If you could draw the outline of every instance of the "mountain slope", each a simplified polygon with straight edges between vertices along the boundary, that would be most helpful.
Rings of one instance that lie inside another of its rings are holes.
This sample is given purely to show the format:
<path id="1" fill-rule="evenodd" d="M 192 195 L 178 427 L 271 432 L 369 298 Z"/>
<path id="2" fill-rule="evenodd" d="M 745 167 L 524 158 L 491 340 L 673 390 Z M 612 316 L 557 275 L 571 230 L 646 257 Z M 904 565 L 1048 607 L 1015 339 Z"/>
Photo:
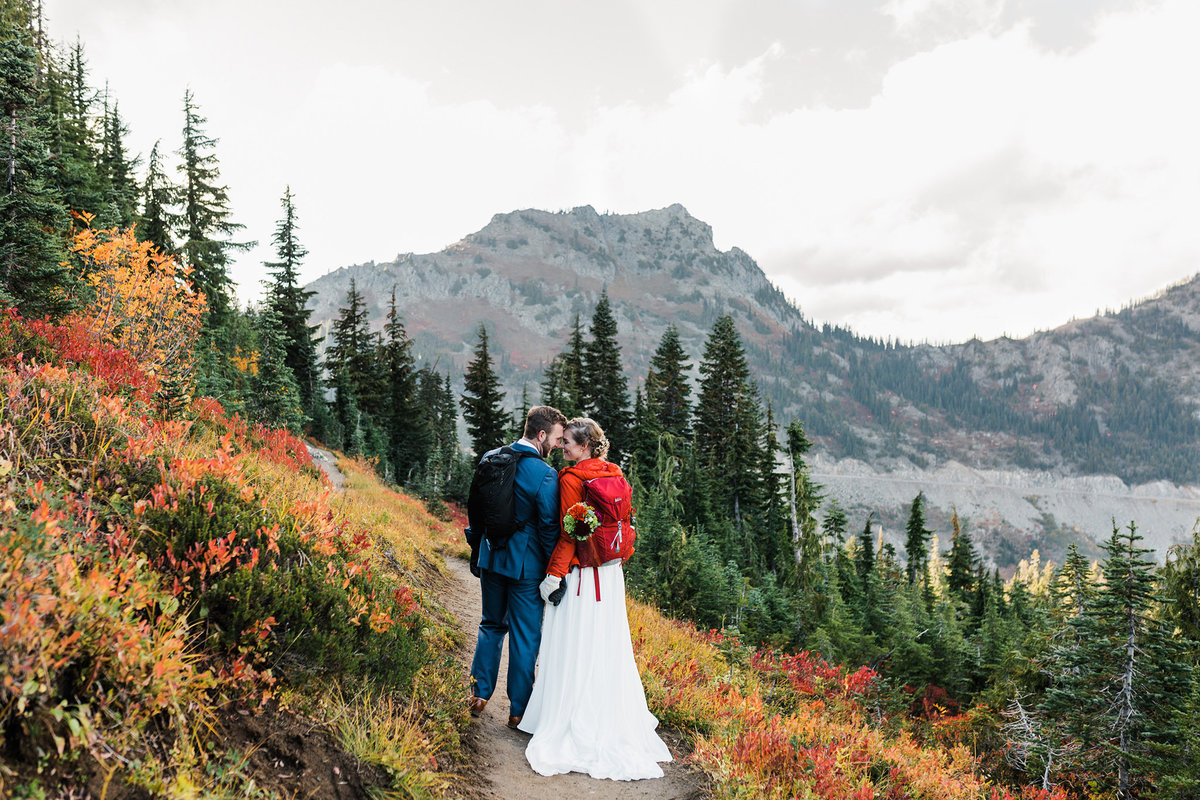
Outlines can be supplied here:
<path id="1" fill-rule="evenodd" d="M 496 215 L 486 227 L 436 254 L 403 254 L 391 263 L 358 265 L 333 271 L 311 284 L 315 323 L 329 324 L 353 278 L 380 327 L 393 286 L 421 358 L 434 359 L 457 378 L 466 363 L 478 324 L 487 321 L 502 380 L 515 399 L 526 382 L 534 395 L 544 363 L 562 348 L 576 313 L 587 323 L 601 289 L 607 289 L 616 313 L 629 377 L 637 385 L 667 323 L 677 324 L 684 347 L 698 360 L 711 325 L 724 312 L 734 316 L 760 389 L 780 419 L 801 418 L 816 441 L 836 495 L 843 471 L 862 484 L 865 472 L 916 474 L 934 484 L 947 464 L 1009 476 L 1005 485 L 1032 487 L 1090 475 L 1116 476 L 1121 487 L 1111 514 L 1124 519 L 1139 508 L 1138 495 L 1164 496 L 1163 491 L 1134 489 L 1130 485 L 1164 480 L 1174 485 L 1200 482 L 1200 277 L 1117 313 L 1076 322 L 1020 340 L 1001 339 L 946 346 L 901 346 L 856 336 L 846 329 L 813 326 L 772 284 L 746 252 L 716 250 L 710 227 L 677 205 L 632 215 L 601 215 L 588 206 L 561 213 L 528 210 Z M 1001 563 L 1041 542 L 1057 552 L 1048 528 L 1070 530 L 1085 520 L 1065 505 L 1052 526 L 1034 503 L 1022 515 L 999 511 L 990 553 Z M 1184 509 L 1146 535 L 1160 549 L 1185 534 L 1200 511 L 1186 496 Z M 1108 532 L 1092 530 L 1095 515 L 1087 515 L 1087 534 L 1102 539 Z M 990 514 L 974 512 L 973 520 L 981 525 Z"/>

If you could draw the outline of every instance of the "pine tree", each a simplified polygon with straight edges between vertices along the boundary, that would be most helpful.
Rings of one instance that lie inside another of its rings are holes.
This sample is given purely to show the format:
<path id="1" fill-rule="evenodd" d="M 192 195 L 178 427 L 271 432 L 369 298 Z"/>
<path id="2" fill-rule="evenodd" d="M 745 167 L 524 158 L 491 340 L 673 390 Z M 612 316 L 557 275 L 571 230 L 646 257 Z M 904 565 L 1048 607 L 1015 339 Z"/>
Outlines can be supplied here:
<path id="1" fill-rule="evenodd" d="M 206 118 L 202 117 L 191 90 L 187 89 L 184 96 L 183 142 L 178 154 L 182 160 L 179 170 L 183 177 L 181 229 L 183 240 L 180 250 L 187 265 L 192 268 L 192 282 L 208 299 L 210 327 L 219 327 L 227 323 L 230 310 L 232 283 L 227 270 L 231 251 L 248 250 L 254 243 L 235 243 L 226 237 L 245 227 L 241 224 L 233 222 L 227 187 L 220 184 L 219 164 L 214 149 L 218 141 L 205 133 Z"/>
<path id="2" fill-rule="evenodd" d="M 821 524 L 823 534 L 825 534 L 827 545 L 839 552 L 845 544 L 845 536 L 848 526 L 846 514 L 836 499 L 831 499 L 826 506 L 825 514 Z"/>
<path id="3" fill-rule="evenodd" d="M 1079 743 L 1076 761 L 1081 768 L 1095 773 L 1122 800 L 1137 796 L 1147 784 L 1154 746 L 1169 745 L 1173 738 L 1172 724 L 1184 705 L 1190 677 L 1180 644 L 1155 613 L 1154 563 L 1145 557 L 1150 551 L 1139 546 L 1135 525 L 1121 530 L 1114 525 L 1113 535 L 1104 546 L 1103 581 L 1090 605 L 1082 615 L 1069 620 L 1073 633 L 1053 653 L 1055 682 L 1046 695 L 1046 710 L 1058 719 L 1064 734 Z"/>
<path id="4" fill-rule="evenodd" d="M 269 427 L 285 428 L 298 433 L 307 421 L 302 406 L 294 377 L 286 362 L 286 339 L 281 318 L 273 308 L 267 307 L 257 315 L 258 344 L 256 370 L 249 380 L 250 390 L 247 394 L 248 409 L 256 420 Z"/>
<path id="5" fill-rule="evenodd" d="M 947 585 L 952 595 L 962 602 L 968 602 L 973 584 L 973 576 L 977 559 L 970 536 L 962 528 L 956 508 L 952 512 L 951 522 L 953 533 L 952 545 L 948 555 L 948 570 Z"/>
<path id="6" fill-rule="evenodd" d="M 48 81 L 61 84 L 59 88 L 51 91 L 62 94 L 65 102 L 50 106 L 56 113 L 52 150 L 56 153 L 53 161 L 57 173 L 56 184 L 67 207 L 74 211 L 96 213 L 100 208 L 102 201 L 101 182 L 96 169 L 99 148 L 92 127 L 92 112 L 98 93 L 89 86 L 86 55 L 79 37 L 69 49 L 66 71 L 51 70 L 47 76 Z"/>
<path id="7" fill-rule="evenodd" d="M 822 556 L 822 547 L 817 532 L 816 512 L 822 501 L 821 486 L 812 481 L 807 465 L 803 457 L 812 447 L 812 442 L 807 438 L 801 421 L 793 420 L 787 428 L 787 448 L 789 460 L 789 501 L 792 554 L 789 575 L 802 590 L 813 583 L 813 566 Z"/>
<path id="8" fill-rule="evenodd" d="M 1192 649 L 1200 647 L 1200 526 L 1193 530 L 1191 544 L 1176 544 L 1168 550 L 1162 574 L 1163 593 L 1168 602 L 1164 609 L 1165 615 L 1178 629 L 1182 638 L 1191 644 Z M 1200 656 L 1200 652 L 1194 652 L 1194 662 Z"/>
<path id="9" fill-rule="evenodd" d="M 561 375 L 562 395 L 562 404 L 557 407 L 568 419 L 588 415 L 591 410 L 587 404 L 584 388 L 585 372 L 585 360 L 587 348 L 583 333 L 580 317 L 577 313 L 574 318 L 566 349 L 563 354 Z"/>
<path id="10" fill-rule="evenodd" d="M 932 531 L 925 526 L 924 507 L 925 500 L 923 492 L 919 492 L 912 502 L 910 513 L 906 526 L 906 540 L 905 545 L 907 565 L 905 574 L 910 585 L 920 580 L 928 582 L 929 538 Z"/>
<path id="11" fill-rule="evenodd" d="M 762 558 L 761 570 L 785 581 L 794 568 L 795 557 L 788 522 L 788 505 L 787 474 L 779 470 L 779 456 L 782 450 L 777 437 L 777 426 L 772 407 L 769 403 L 762 433 L 761 462 L 760 470 L 764 507 L 761 515 L 760 536 L 762 542 L 758 549 Z"/>
<path id="12" fill-rule="evenodd" d="M 472 448 L 477 458 L 482 456 L 485 452 L 504 445 L 504 439 L 506 431 L 505 416 L 502 407 L 503 396 L 498 378 L 493 369 L 488 351 L 488 337 L 486 327 L 481 323 L 478 333 L 478 339 L 473 359 L 466 370 L 464 390 L 461 400 L 463 413 L 472 442 Z"/>
<path id="13" fill-rule="evenodd" d="M 661 429 L 676 436 L 684 437 L 690 434 L 690 421 L 692 410 L 690 404 L 691 390 L 687 374 L 691 368 L 680 342 L 678 330 L 672 323 L 667 328 L 650 363 L 650 369 L 646 378 L 646 399 L 647 409 L 656 419 Z"/>
<path id="14" fill-rule="evenodd" d="M 36 52 L 19 38 L 10 38 L 0 42 L 0 125 L 4 134 L 0 137 L 0 166 L 3 170 L 3 184 L 0 193 L 0 304 L 13 305 L 26 317 L 59 316 L 72 307 L 73 280 L 65 265 L 66 257 L 60 236 L 66 227 L 66 213 L 54 185 L 54 176 L 47 149 L 48 119 L 36 103 Z"/>
<path id="15" fill-rule="evenodd" d="M 139 225 L 139 234 L 142 239 L 151 243 L 163 253 L 174 254 L 176 250 L 171 230 L 177 217 L 176 207 L 180 199 L 181 189 L 173 183 L 163 169 L 159 151 L 160 142 L 156 142 L 151 151 L 148 162 L 146 178 L 142 188 L 142 209 Z"/>
<path id="16" fill-rule="evenodd" d="M 281 200 L 283 215 L 276 225 L 272 240 L 276 250 L 277 261 L 264 263 L 273 278 L 268 284 L 268 305 L 278 316 L 284 337 L 285 361 L 295 378 L 302 406 L 307 412 L 314 408 L 319 390 L 319 372 L 317 360 L 317 340 L 314 335 L 318 327 L 307 324 L 313 311 L 307 307 L 308 300 L 316 293 L 299 285 L 299 266 L 308 252 L 297 238 L 298 223 L 293 197 L 288 186 Z"/>
<path id="17" fill-rule="evenodd" d="M 355 279 L 351 280 L 345 303 L 330 328 L 330 345 L 326 352 L 326 365 L 331 375 L 335 376 L 344 371 L 348 390 L 354 394 L 356 403 L 360 408 L 367 405 L 364 401 L 378 382 L 376 365 L 375 339 L 370 331 L 369 318 L 362 295 L 358 292 Z M 378 399 L 372 395 L 371 401 Z"/>
<path id="18" fill-rule="evenodd" d="M 417 378 L 411 343 L 396 303 L 396 291 L 393 287 L 387 320 L 384 330 L 385 339 L 383 364 L 386 377 L 385 427 L 388 435 L 388 458 L 395 468 L 397 484 L 408 485 L 412 476 L 419 474 L 424 465 L 424 455 L 428 448 L 429 430 L 422 418 L 421 408 L 417 403 Z"/>
<path id="19" fill-rule="evenodd" d="M 630 433 L 630 455 L 635 469 L 652 469 L 656 463 L 660 437 L 662 433 L 655 415 L 649 412 L 641 390 L 637 389 L 635 395 L 633 422 Z"/>
<path id="20" fill-rule="evenodd" d="M 602 291 L 593 316 L 590 341 L 584 353 L 584 369 L 580 386 L 580 392 L 589 414 L 603 429 L 611 447 L 608 458 L 617 463 L 629 447 L 629 398 L 627 384 L 622 368 L 620 347 L 617 341 L 617 324 L 606 292 Z"/>
<path id="21" fill-rule="evenodd" d="M 523 435 L 525 419 L 532 404 L 528 391 L 528 383 L 523 381 L 522 385 L 521 398 L 517 407 L 513 409 L 509 430 L 509 434 L 506 438 L 514 440 L 521 438 Z"/>
<path id="22" fill-rule="evenodd" d="M 715 509 L 734 521 L 735 530 L 741 531 L 746 514 L 755 514 L 761 507 L 761 440 L 762 414 L 754 384 L 751 380 L 742 344 L 731 317 L 726 314 L 717 321 L 706 343 L 704 355 L 700 368 L 701 382 L 695 415 L 694 438 L 698 458 L 712 480 Z"/>
<path id="23" fill-rule="evenodd" d="M 101 149 L 98 162 L 99 177 L 102 190 L 102 204 L 107 218 L 96 226 L 100 228 L 118 227 L 127 228 L 137 221 L 136 202 L 138 188 L 132 172 L 140 162 L 139 158 L 130 156 L 125 145 L 125 138 L 131 131 L 120 115 L 119 104 L 114 100 L 110 109 L 108 94 L 106 89 L 103 105 Z"/>

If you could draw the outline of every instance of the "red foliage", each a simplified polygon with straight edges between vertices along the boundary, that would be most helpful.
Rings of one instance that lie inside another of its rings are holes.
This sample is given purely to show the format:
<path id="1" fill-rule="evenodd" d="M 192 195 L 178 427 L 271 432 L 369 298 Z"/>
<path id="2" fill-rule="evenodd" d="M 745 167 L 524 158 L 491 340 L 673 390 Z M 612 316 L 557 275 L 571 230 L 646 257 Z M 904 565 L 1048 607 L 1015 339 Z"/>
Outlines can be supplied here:
<path id="1" fill-rule="evenodd" d="M 930 721 L 937 721 L 959 716 L 960 712 L 960 704 L 944 688 L 933 685 L 927 685 L 922 693 L 918 694 L 910 687 L 906 687 L 907 691 L 914 695 L 909 712 L 911 716 Z"/>
<path id="2" fill-rule="evenodd" d="M 115 394 L 128 393 L 134 400 L 149 404 L 159 387 L 159 379 L 145 371 L 133 356 L 127 352 L 103 341 L 79 322 L 56 324 L 46 319 L 25 320 L 14 309 L 7 309 L 0 326 L 0 339 L 22 345 L 14 356 L 6 360 L 10 363 L 23 359 L 26 349 L 37 350 L 36 344 L 44 345 L 54 365 L 66 362 L 81 366 L 103 382 L 108 392 Z"/>
<path id="3" fill-rule="evenodd" d="M 874 689 L 878 673 L 865 666 L 850 674 L 845 667 L 831 665 L 819 657 L 813 658 L 808 651 L 789 656 L 783 656 L 772 650 L 765 651 L 759 650 L 751 656 L 751 666 L 767 675 L 779 675 L 786 678 L 795 692 L 803 696 L 836 697 L 857 701 Z"/>

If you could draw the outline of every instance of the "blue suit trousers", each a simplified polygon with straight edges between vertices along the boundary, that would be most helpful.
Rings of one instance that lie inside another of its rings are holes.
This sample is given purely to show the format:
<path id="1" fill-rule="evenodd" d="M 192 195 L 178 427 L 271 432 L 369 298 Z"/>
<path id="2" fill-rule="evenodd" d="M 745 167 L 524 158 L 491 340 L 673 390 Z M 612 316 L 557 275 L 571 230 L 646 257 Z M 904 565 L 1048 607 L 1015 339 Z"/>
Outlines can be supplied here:
<path id="1" fill-rule="evenodd" d="M 522 716 L 531 694 L 535 667 L 541 640 L 544 604 L 539 593 L 538 586 L 544 576 L 539 573 L 535 577 L 515 579 L 482 569 L 480 578 L 482 597 L 482 616 L 471 671 L 475 683 L 474 696 L 489 700 L 496 688 L 504 638 L 507 633 L 509 640 L 509 660 L 506 689 L 510 699 L 510 715 Z"/>

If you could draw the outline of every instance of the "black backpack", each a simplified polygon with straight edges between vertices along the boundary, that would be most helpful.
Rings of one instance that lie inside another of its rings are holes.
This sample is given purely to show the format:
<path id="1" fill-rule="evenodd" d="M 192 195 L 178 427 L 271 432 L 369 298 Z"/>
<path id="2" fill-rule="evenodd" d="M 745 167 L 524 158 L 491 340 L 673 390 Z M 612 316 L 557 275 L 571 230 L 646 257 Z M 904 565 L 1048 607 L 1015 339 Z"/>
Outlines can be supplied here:
<path id="1" fill-rule="evenodd" d="M 509 445 L 485 455 L 477 465 L 469 492 L 467 508 L 471 534 L 468 541 L 473 539 L 477 542 L 486 537 L 491 549 L 498 550 L 504 549 L 519 526 L 516 519 L 514 483 L 517 466 L 521 459 L 539 455 L 524 449 L 514 449 Z M 472 562 L 476 561 L 477 544 L 472 547 L 474 552 Z"/>

